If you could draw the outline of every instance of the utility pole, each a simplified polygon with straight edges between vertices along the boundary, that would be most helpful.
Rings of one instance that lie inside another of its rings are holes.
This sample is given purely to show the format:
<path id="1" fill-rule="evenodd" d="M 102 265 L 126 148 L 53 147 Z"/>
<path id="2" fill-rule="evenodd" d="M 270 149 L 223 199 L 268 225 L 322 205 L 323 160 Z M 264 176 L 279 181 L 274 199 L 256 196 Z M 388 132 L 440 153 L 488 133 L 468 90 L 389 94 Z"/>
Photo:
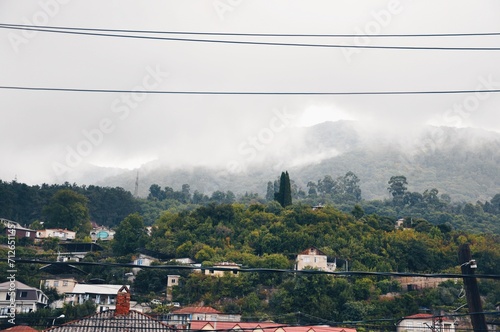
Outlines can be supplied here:
<path id="1" fill-rule="evenodd" d="M 469 244 L 464 244 L 459 247 L 458 256 L 462 274 L 464 275 L 463 280 L 464 283 L 469 313 L 471 317 L 471 321 L 473 326 L 474 332 L 488 332 L 487 327 L 480 297 L 477 281 L 476 277 L 469 277 L 474 274 L 475 270 L 477 267 L 475 260 L 472 259 Z"/>
<path id="2" fill-rule="evenodd" d="M 139 169 L 137 172 L 135 184 L 134 195 L 135 199 L 136 198 L 138 197 L 139 177 Z"/>

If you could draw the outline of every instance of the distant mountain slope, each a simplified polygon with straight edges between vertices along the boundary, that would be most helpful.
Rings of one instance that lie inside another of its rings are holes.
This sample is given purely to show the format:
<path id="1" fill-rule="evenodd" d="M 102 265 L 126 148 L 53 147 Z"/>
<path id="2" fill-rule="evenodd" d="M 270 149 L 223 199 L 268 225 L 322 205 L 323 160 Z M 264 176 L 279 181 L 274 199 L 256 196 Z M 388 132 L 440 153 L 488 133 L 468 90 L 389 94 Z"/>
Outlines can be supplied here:
<path id="1" fill-rule="evenodd" d="M 139 194 L 146 197 L 150 185 L 154 183 L 179 190 L 184 183 L 190 184 L 192 192 L 198 190 L 207 194 L 217 190 L 225 191 L 230 190 L 236 193 L 256 192 L 264 196 L 267 181 L 276 179 L 282 170 L 289 170 L 292 179 L 305 190 L 308 181 L 316 181 L 327 175 L 337 177 L 351 170 L 359 177 L 364 199 L 388 198 L 387 187 L 389 178 L 394 175 L 405 175 L 409 183 L 408 190 L 422 192 L 426 189 L 437 188 L 440 193 L 447 193 L 455 200 L 473 201 L 489 199 L 500 191 L 500 134 L 467 128 L 428 127 L 414 136 L 395 136 L 389 139 L 382 135 L 365 132 L 362 125 L 352 121 L 324 122 L 308 128 L 290 128 L 284 135 L 301 138 L 300 143 L 292 144 L 277 157 L 269 156 L 264 163 L 257 165 L 250 165 L 246 172 L 232 174 L 223 169 L 200 167 L 178 169 L 152 164 L 146 165 L 139 170 L 140 174 Z M 135 183 L 136 171 L 131 171 L 101 180 L 100 185 L 121 186 L 133 192 Z"/>

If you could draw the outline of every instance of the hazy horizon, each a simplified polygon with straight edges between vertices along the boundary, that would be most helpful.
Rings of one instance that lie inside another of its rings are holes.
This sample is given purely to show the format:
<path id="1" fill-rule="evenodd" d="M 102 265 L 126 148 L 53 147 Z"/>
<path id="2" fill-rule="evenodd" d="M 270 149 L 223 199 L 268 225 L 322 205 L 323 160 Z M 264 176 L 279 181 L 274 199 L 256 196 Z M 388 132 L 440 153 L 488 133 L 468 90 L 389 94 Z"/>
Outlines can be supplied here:
<path id="1" fill-rule="evenodd" d="M 182 165 L 220 167 L 235 170 L 249 163 L 259 164 L 271 157 L 279 157 L 285 146 L 300 148 L 304 142 L 298 130 L 324 121 L 355 120 L 366 124 L 366 132 L 378 136 L 387 134 L 387 140 L 404 137 L 410 146 L 427 125 L 476 128 L 500 133 L 499 93 L 456 94 L 307 96 L 301 95 L 196 95 L 35 91 L 0 89 L 2 103 L 0 129 L 2 133 L 0 179 L 10 181 L 14 179 L 28 184 L 62 182 L 79 175 L 88 165 L 132 170 L 154 160 L 171 167 Z M 246 45 L 137 39 L 25 31 L 0 28 L 0 86 L 131 90 L 253 92 L 321 92 L 487 90 L 500 90 L 499 51 L 403 50 Z M 22 1 L 0 1 L 0 24 L 21 24 L 45 26 L 162 31 L 305 34 L 350 34 L 359 36 L 346 38 L 213 36 L 169 34 L 163 36 L 179 38 L 262 41 L 288 43 L 450 47 L 497 47 L 500 36 L 366 38 L 360 35 L 500 32 L 499 3 L 495 1 L 476 3 L 449 0 L 438 3 L 391 1 L 332 2 L 278 1 L 179 1 L 108 2 L 72 0 Z M 325 150 L 323 156 L 329 156 L 336 151 Z"/>

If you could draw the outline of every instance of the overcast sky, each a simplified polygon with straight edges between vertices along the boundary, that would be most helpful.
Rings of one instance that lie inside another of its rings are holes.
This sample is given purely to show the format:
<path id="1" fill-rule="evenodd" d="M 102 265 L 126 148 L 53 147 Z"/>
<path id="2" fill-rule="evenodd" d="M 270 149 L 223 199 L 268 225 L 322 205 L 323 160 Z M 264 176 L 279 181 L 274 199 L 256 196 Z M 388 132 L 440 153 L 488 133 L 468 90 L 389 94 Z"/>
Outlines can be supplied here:
<path id="1" fill-rule="evenodd" d="M 170 165 L 190 164 L 225 165 L 233 160 L 250 158 L 251 137 L 260 137 L 259 144 L 279 144 L 279 133 L 286 127 L 307 126 L 324 121 L 345 119 L 362 120 L 370 124 L 372 131 L 401 133 L 427 124 L 479 128 L 500 132 L 500 94 L 407 95 L 397 96 L 270 96 L 144 95 L 125 93 L 102 93 L 0 90 L 0 180 L 33 183 L 62 181 L 85 164 L 133 169 L 151 160 L 161 160 Z M 303 92 L 470 90 L 500 89 L 500 51 L 393 50 L 246 45 L 103 37 L 0 29 L 0 86 L 135 90 Z M 183 1 L 22 0 L 0 0 L 0 23 L 112 29 L 170 31 L 305 34 L 410 34 L 500 32 L 500 1 L 377 1 L 305 1 L 233 0 Z M 177 35 L 169 37 L 283 42 L 288 43 L 462 47 L 500 47 L 500 36 L 392 38 L 342 38 L 189 36 Z"/>

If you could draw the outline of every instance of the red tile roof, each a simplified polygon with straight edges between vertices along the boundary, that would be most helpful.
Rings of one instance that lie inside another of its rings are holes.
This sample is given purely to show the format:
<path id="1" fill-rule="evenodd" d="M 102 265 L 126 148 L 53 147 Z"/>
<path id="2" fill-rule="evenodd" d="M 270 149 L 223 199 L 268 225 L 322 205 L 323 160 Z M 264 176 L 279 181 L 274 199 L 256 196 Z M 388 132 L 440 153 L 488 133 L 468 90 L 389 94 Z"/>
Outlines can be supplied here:
<path id="1" fill-rule="evenodd" d="M 192 314 L 199 313 L 208 314 L 206 313 L 213 314 L 220 314 L 221 312 L 211 307 L 205 306 L 201 307 L 187 307 L 173 311 L 173 314 Z"/>
<path id="2" fill-rule="evenodd" d="M 0 331 L 18 332 L 38 332 L 37 330 L 28 326 L 25 326 L 20 325 L 16 326 L 10 327 L 9 328 L 1 330 Z"/>
<path id="3" fill-rule="evenodd" d="M 431 314 L 421 313 L 417 314 L 416 314 L 409 316 L 403 317 L 406 319 L 423 319 L 435 317 Z"/>
<path id="4" fill-rule="evenodd" d="M 191 321 L 191 330 L 203 330 L 207 331 L 214 330 L 237 330 L 239 329 L 248 331 L 253 330 L 261 330 L 265 332 L 274 332 L 279 329 L 288 332 L 356 332 L 356 329 L 339 327 L 321 326 L 287 326 L 282 324 L 271 322 L 223 322 L 201 321 Z"/>

